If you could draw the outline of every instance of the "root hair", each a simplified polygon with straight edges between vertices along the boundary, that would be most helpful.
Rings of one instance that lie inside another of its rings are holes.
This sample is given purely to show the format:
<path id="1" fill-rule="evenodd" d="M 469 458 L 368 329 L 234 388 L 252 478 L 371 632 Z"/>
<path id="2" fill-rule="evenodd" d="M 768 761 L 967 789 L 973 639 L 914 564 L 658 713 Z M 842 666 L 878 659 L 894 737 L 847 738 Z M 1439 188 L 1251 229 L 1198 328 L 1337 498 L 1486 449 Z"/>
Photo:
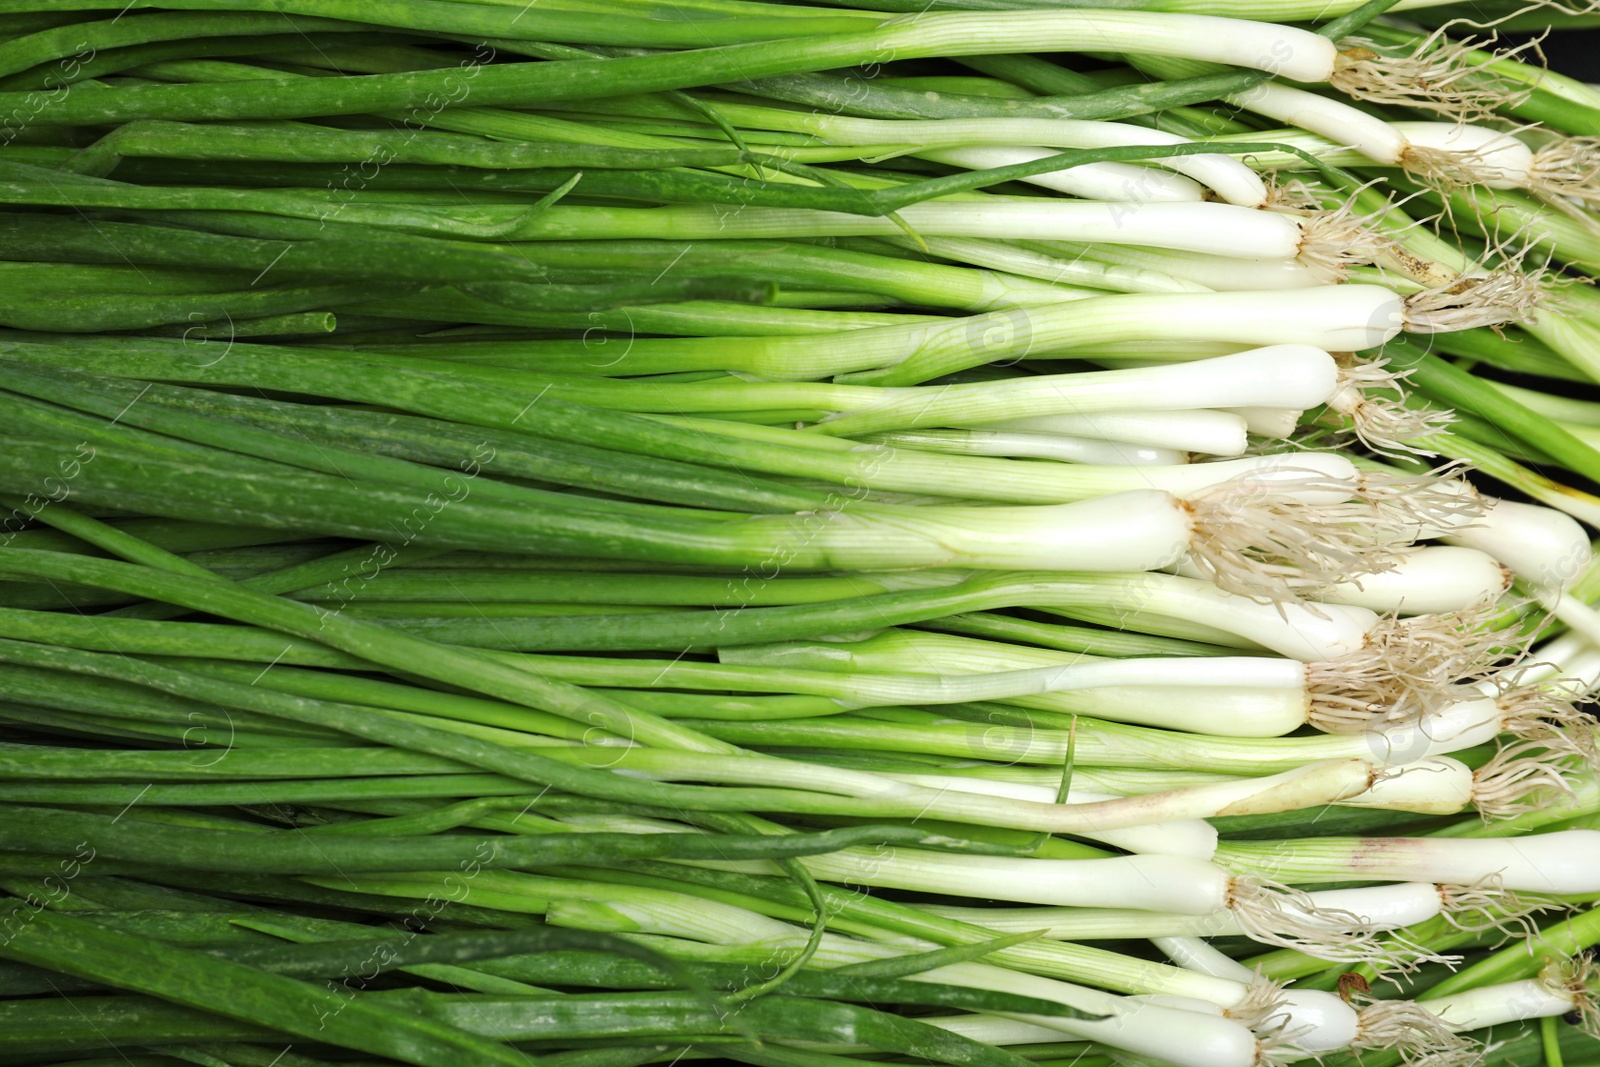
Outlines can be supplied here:
<path id="1" fill-rule="evenodd" d="M 1574 789 L 1573 776 L 1577 773 L 1576 758 L 1570 748 L 1554 747 L 1545 739 L 1525 739 L 1501 747 L 1490 760 L 1473 773 L 1475 807 L 1485 821 L 1513 816 L 1541 808 L 1561 795 L 1572 796 Z"/>
<path id="2" fill-rule="evenodd" d="M 1585 207 L 1600 204 L 1600 138 L 1591 137 L 1556 137 L 1535 151 L 1530 172 L 1530 190 L 1544 197 L 1575 200 Z"/>
<path id="3" fill-rule="evenodd" d="M 1402 384 L 1412 371 L 1391 371 L 1386 359 L 1366 359 L 1347 353 L 1339 355 L 1339 387 L 1327 403 L 1328 408 L 1350 420 L 1350 430 L 1363 445 L 1378 454 L 1395 458 L 1405 453 L 1433 458 L 1437 453 L 1412 443 L 1415 439 L 1431 437 L 1444 431 L 1457 419 L 1452 411 L 1424 405 L 1408 406 Z"/>
<path id="4" fill-rule="evenodd" d="M 1492 117 L 1497 109 L 1527 102 L 1535 87 L 1495 73 L 1488 66 L 1475 64 L 1467 58 L 1470 52 L 1492 46 L 1497 37 L 1450 39 L 1446 35 L 1453 22 L 1439 28 L 1408 51 L 1381 47 L 1366 39 L 1354 38 L 1340 42 L 1341 50 L 1329 84 L 1353 97 L 1372 103 L 1432 112 L 1448 120 L 1468 123 Z M 1511 58 L 1530 50 L 1538 54 L 1537 41 L 1496 51 L 1496 59 Z"/>
<path id="5" fill-rule="evenodd" d="M 1356 213 L 1353 203 L 1359 190 L 1334 209 L 1299 209 L 1292 213 L 1299 215 L 1302 237 L 1296 259 L 1315 272 L 1328 285 L 1343 281 L 1350 267 L 1370 264 L 1387 254 L 1396 242 L 1392 238 L 1372 228 L 1370 224 L 1385 212 L 1362 215 Z"/>
<path id="6" fill-rule="evenodd" d="M 1362 996 L 1360 1000 L 1357 1035 L 1351 1049 L 1377 1049 L 1398 1051 L 1409 1067 L 1466 1067 L 1477 1062 L 1483 1050 L 1477 1043 L 1456 1033 L 1436 1015 L 1411 1000 L 1386 1000 Z"/>
<path id="7" fill-rule="evenodd" d="M 1577 757 L 1594 769 L 1600 769 L 1600 724 L 1575 706 L 1563 688 L 1547 683 L 1524 685 L 1515 684 L 1518 670 L 1510 670 L 1492 679 L 1503 687 L 1495 699 L 1501 710 L 1504 729 L 1521 740 L 1535 742 L 1566 755 Z"/>
<path id="8" fill-rule="evenodd" d="M 1259 1034 L 1275 1038 L 1280 1035 L 1288 1019 L 1281 1011 L 1284 1002 L 1283 983 L 1264 979 L 1257 974 L 1257 979 L 1248 986 L 1244 998 L 1223 1012 L 1225 1016 L 1243 1024 Z"/>
<path id="9" fill-rule="evenodd" d="M 1347 733 L 1414 723 L 1438 708 L 1463 699 L 1481 699 L 1482 693 L 1462 687 L 1490 679 L 1508 654 L 1504 634 L 1484 625 L 1493 614 L 1494 604 L 1488 603 L 1460 612 L 1406 617 L 1390 614 L 1381 617 L 1360 649 L 1336 660 L 1307 665 L 1307 685 L 1312 701 L 1311 724 L 1328 732 Z"/>
<path id="10" fill-rule="evenodd" d="M 1356 483 L 1308 470 L 1303 476 L 1286 481 L 1278 471 L 1270 481 L 1245 475 L 1189 495 L 1196 533 L 1191 558 L 1220 588 L 1262 602 L 1283 602 L 1333 585 L 1392 568 L 1401 558 L 1396 546 L 1385 536 L 1378 509 L 1358 498 L 1335 504 L 1307 503 L 1298 493 L 1356 495 Z"/>
<path id="11" fill-rule="evenodd" d="M 1464 932 L 1478 934 L 1497 932 L 1506 940 L 1516 937 L 1529 938 L 1538 934 L 1532 917 L 1540 912 L 1566 907 L 1559 900 L 1536 894 L 1520 894 L 1503 888 L 1498 875 L 1491 875 L 1468 885 L 1442 885 L 1438 887 L 1442 904 L 1441 914 L 1449 924 Z"/>
<path id="12" fill-rule="evenodd" d="M 1357 497 L 1374 508 L 1374 521 L 1380 526 L 1383 537 L 1408 543 L 1464 528 L 1480 520 L 1486 511 L 1485 500 L 1464 476 L 1469 464 L 1453 461 L 1420 476 L 1383 471 L 1364 471 L 1357 477 Z"/>
<path id="13" fill-rule="evenodd" d="M 1569 993 L 1572 997 L 1577 1018 L 1575 1025 L 1589 1036 L 1600 1041 L 1600 961 L 1586 954 L 1571 959 L 1556 961 L 1546 967 L 1539 975 L 1539 980 L 1554 991 Z"/>
<path id="14" fill-rule="evenodd" d="M 1392 934 L 1380 938 L 1363 917 L 1341 909 L 1319 908 L 1307 893 L 1278 883 L 1245 876 L 1235 876 L 1229 886 L 1227 905 L 1244 934 L 1259 942 L 1301 951 L 1316 958 L 1335 962 L 1366 963 L 1383 973 L 1412 971 L 1425 962 L 1447 962 L 1448 958 L 1431 953 L 1424 947 Z"/>

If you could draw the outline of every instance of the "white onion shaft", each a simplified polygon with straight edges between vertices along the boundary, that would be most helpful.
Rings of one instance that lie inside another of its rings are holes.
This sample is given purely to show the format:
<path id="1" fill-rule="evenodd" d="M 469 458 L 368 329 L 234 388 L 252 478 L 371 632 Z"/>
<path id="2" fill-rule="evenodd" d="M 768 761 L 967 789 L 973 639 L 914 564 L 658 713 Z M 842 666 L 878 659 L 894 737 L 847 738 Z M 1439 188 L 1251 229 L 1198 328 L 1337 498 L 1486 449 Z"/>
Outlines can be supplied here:
<path id="1" fill-rule="evenodd" d="M 1204 199 L 1204 189 L 1200 184 L 1179 174 L 1120 162 L 1095 162 L 1020 178 L 1026 183 L 1077 197 L 1106 202 L 1141 203 L 1201 203 Z M 1057 149 L 1003 145 L 986 145 L 924 150 L 914 153 L 921 158 L 974 170 L 992 169 L 1030 162 L 1058 154 Z"/>

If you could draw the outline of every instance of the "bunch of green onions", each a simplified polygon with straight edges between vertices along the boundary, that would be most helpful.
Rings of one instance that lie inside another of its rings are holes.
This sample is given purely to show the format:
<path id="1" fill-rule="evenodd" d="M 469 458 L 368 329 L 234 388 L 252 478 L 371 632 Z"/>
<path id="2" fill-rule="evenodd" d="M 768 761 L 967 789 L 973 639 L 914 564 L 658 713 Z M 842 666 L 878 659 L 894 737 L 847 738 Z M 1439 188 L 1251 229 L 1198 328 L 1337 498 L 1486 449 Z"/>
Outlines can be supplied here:
<path id="1" fill-rule="evenodd" d="M 628 1067 L 705 1060 L 775 1067 L 931 1062 L 959 1067 L 1586 1064 L 1600 1054 L 1600 727 L 1600 556 L 1600 301 L 1582 283 L 1600 264 L 1600 93 L 1455 24 L 1460 14 L 1539 29 L 1517 6 L 1139 1 L 1100 8 L 1010 0 L 673 0 L 138 0 L 117 14 L 77 0 L 0 0 L 0 1064 L 303 1067 L 382 1063 Z"/>

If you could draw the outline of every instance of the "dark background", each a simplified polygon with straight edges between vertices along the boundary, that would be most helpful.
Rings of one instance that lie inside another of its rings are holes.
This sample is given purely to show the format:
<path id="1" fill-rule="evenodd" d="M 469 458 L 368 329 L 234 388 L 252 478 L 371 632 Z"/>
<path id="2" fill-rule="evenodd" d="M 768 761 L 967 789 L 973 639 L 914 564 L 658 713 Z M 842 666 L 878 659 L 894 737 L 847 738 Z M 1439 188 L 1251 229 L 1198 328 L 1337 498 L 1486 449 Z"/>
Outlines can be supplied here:
<path id="1" fill-rule="evenodd" d="M 1544 39 L 1540 46 L 1547 58 L 1549 69 L 1585 82 L 1600 82 L 1600 29 L 1562 30 L 1554 32 Z M 1502 43 L 1518 43 L 1529 38 L 1525 35 L 1506 34 L 1502 39 Z"/>

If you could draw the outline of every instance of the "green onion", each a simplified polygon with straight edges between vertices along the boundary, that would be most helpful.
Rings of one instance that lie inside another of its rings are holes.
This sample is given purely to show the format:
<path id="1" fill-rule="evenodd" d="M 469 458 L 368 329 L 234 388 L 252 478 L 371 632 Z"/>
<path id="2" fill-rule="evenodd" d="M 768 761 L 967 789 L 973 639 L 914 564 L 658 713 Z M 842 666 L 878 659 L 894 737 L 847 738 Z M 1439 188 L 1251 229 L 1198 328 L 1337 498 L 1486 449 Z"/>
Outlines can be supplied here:
<path id="1" fill-rule="evenodd" d="M 1363 5 L 1035 7 L 1022 0 L 620 3 L 615 0 L 192 0 L 126 9 L 9 0 L 0 12 L 0 1030 L 5 1061 L 323 1067 L 342 1060 L 629 1067 L 711 1060 L 767 1067 L 844 1067 L 906 1059 L 969 1067 L 1228 1067 L 1593 1060 L 1600 737 L 1587 705 L 1600 681 L 1598 410 L 1589 398 L 1600 303 L 1580 285 L 1598 262 L 1594 91 L 1455 30 L 1464 18 L 1535 30 L 1591 16 Z"/>

